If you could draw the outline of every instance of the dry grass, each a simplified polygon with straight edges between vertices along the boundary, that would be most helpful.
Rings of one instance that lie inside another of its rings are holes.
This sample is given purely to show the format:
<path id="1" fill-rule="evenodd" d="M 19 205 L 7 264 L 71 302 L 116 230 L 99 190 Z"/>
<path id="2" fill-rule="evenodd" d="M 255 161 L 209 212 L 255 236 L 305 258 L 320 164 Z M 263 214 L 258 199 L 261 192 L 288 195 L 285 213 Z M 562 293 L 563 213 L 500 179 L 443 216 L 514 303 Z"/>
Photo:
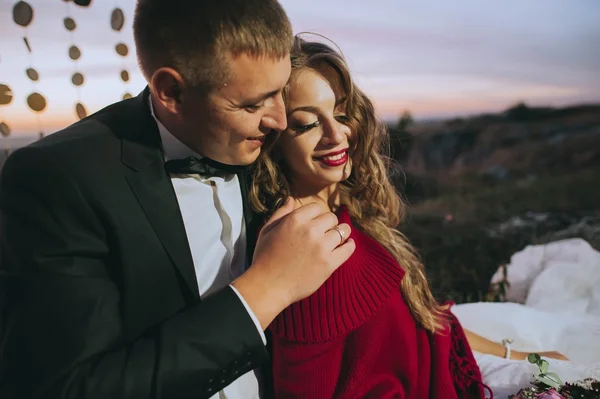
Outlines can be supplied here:
<path id="1" fill-rule="evenodd" d="M 492 238 L 485 233 L 485 229 L 498 222 L 502 222 L 513 216 L 521 215 L 529 211 L 540 212 L 595 212 L 600 213 L 600 169 L 588 169 L 575 173 L 544 177 L 529 181 L 523 180 L 486 184 L 472 176 L 464 176 L 452 182 L 447 180 L 443 186 L 438 187 L 440 195 L 413 206 L 406 222 L 401 228 L 418 249 L 424 261 L 434 293 L 439 300 L 451 299 L 457 302 L 488 300 L 489 280 L 499 266 L 508 262 L 511 255 L 529 245 L 538 243 L 547 232 L 527 230 L 509 233 L 500 238 Z M 443 219 L 448 213 L 454 217 L 450 223 Z M 592 244 L 600 248 L 600 242 Z"/>

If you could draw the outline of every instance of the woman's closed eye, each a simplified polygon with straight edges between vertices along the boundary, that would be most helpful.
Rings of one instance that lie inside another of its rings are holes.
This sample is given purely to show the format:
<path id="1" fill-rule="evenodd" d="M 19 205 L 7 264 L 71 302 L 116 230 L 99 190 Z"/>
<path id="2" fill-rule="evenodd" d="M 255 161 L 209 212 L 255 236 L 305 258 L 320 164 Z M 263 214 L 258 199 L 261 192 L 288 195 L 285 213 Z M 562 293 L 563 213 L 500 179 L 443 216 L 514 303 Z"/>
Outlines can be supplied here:
<path id="1" fill-rule="evenodd" d="M 296 132 L 299 133 L 303 133 L 320 126 L 320 120 L 319 122 L 318 120 L 314 122 L 309 124 L 301 125 L 295 125 L 291 128 Z"/>
<path id="2" fill-rule="evenodd" d="M 350 122 L 350 119 L 347 115 L 343 114 L 337 114 L 339 115 L 335 115 L 335 118 L 339 123 L 346 124 Z"/>

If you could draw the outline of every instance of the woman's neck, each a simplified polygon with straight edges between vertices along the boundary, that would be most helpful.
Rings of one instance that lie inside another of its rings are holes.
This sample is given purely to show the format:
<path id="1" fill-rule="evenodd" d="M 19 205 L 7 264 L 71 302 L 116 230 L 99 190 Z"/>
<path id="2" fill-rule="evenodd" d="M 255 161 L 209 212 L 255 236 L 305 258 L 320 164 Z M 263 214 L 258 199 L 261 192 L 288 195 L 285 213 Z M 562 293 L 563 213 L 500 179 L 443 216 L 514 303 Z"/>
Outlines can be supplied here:
<path id="1" fill-rule="evenodd" d="M 305 205 L 309 203 L 316 202 L 320 203 L 328 207 L 330 211 L 336 212 L 341 204 L 341 194 L 339 184 L 335 184 L 328 187 L 320 189 L 308 189 L 307 187 L 303 187 L 303 189 L 299 190 L 294 189 L 294 199 L 301 205 Z"/>

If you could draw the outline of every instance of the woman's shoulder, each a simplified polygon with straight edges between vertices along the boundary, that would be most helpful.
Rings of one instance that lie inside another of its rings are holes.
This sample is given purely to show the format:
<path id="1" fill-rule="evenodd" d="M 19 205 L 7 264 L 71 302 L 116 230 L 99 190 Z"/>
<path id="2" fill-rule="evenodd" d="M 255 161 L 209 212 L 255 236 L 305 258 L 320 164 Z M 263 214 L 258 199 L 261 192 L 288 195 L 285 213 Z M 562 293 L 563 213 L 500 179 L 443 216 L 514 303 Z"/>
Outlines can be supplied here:
<path id="1" fill-rule="evenodd" d="M 383 306 L 393 293 L 398 292 L 404 272 L 391 255 L 363 232 L 353 226 L 350 237 L 356 241 L 356 249 L 353 255 L 331 275 L 329 279 L 312 295 L 288 307 L 275 319 L 270 328 L 275 335 L 282 339 L 305 342 L 323 342 L 340 337 L 356 329 L 365 322 L 378 310 Z M 340 207 L 336 213 L 340 223 L 351 223 L 350 216 L 346 207 Z"/>

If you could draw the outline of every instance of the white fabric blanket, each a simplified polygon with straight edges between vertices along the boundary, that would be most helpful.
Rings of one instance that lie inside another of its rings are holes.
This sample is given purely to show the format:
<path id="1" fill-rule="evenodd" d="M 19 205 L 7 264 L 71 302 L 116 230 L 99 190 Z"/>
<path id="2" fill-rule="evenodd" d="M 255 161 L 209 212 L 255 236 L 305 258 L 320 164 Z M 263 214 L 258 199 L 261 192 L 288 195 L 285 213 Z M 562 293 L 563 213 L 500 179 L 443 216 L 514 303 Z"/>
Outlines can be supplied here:
<path id="1" fill-rule="evenodd" d="M 573 381 L 587 377 L 600 379 L 600 252 L 595 251 L 586 241 L 579 239 L 570 239 L 544 245 L 530 246 L 512 256 L 507 275 L 510 286 L 507 290 L 507 303 L 476 303 L 456 305 L 451 309 L 465 328 L 499 343 L 504 337 L 513 339 L 512 347 L 517 350 L 535 352 L 555 350 L 564 354 L 569 358 L 568 362 L 549 359 L 549 370 L 555 372 L 565 381 Z M 476 358 L 486 384 L 492 388 L 496 398 L 504 398 L 529 384 L 537 368 L 526 361 L 512 361 L 493 356 L 476 353 Z M 499 270 L 492 278 L 492 283 L 501 280 L 503 271 Z"/>

